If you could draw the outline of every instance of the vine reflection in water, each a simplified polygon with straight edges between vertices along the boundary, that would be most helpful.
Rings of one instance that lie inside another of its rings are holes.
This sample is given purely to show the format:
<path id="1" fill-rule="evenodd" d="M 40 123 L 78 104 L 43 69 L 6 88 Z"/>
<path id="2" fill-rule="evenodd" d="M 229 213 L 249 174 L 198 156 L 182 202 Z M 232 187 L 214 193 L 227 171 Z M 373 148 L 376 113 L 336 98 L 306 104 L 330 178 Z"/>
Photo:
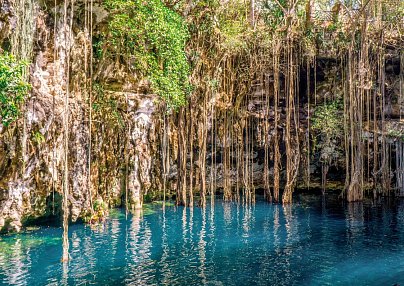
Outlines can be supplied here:
<path id="1" fill-rule="evenodd" d="M 69 231 L 71 255 L 67 272 L 63 270 L 64 265 L 60 262 L 61 252 L 60 245 L 62 228 L 41 228 L 14 235 L 2 236 L 0 240 L 0 284 L 21 285 L 72 285 L 93 283 L 103 285 L 265 285 L 378 285 L 391 285 L 404 282 L 404 201 L 392 204 L 386 202 L 377 204 L 359 203 L 343 205 L 339 202 L 302 196 L 298 204 L 285 206 L 269 204 L 259 198 L 255 204 L 240 204 L 219 200 L 205 208 L 166 207 L 156 206 L 149 212 L 137 212 L 125 218 L 125 214 L 118 211 L 112 214 L 109 220 L 93 229 L 81 224 L 72 225 Z"/>

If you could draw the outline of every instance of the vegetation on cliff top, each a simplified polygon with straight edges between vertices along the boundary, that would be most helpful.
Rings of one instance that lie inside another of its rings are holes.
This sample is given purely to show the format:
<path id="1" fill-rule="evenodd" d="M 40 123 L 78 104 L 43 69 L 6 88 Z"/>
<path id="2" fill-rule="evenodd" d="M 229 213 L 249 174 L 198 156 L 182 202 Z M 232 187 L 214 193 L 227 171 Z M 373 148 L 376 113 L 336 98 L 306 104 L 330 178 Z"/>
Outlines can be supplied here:
<path id="1" fill-rule="evenodd" d="M 24 75 L 27 65 L 24 61 L 18 61 L 13 55 L 5 53 L 0 55 L 0 119 L 1 124 L 7 127 L 8 126 L 17 119 L 20 113 L 20 105 L 24 100 L 31 86 L 27 82 Z"/>
<path id="2" fill-rule="evenodd" d="M 107 46 L 105 52 L 128 63 L 130 68 L 141 75 L 147 77 L 150 82 L 153 92 L 162 97 L 169 107 L 175 109 L 185 104 L 187 95 L 190 89 L 189 80 L 188 80 L 190 69 L 185 50 L 186 42 L 189 36 L 186 24 L 181 16 L 166 6 L 159 0 L 142 1 L 138 0 L 107 0 L 105 6 L 113 17 L 109 23 L 109 32 L 103 36 Z"/>

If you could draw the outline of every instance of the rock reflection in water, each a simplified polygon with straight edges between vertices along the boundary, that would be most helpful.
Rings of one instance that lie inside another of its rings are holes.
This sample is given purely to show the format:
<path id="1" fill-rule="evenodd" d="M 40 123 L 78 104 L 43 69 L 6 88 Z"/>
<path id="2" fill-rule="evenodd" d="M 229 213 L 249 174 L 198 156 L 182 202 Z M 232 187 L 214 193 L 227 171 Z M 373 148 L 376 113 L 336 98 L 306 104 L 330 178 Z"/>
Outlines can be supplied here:
<path id="1" fill-rule="evenodd" d="M 390 204 L 386 202 L 358 203 L 347 204 L 336 201 L 311 199 L 307 197 L 295 204 L 286 206 L 268 204 L 261 199 L 255 204 L 242 204 L 218 200 L 204 208 L 164 207 L 157 205 L 149 212 L 136 211 L 125 218 L 124 214 L 116 213 L 106 222 L 94 228 L 78 224 L 70 226 L 71 259 L 64 270 L 60 262 L 61 252 L 61 228 L 45 228 L 26 233 L 0 237 L 0 284 L 12 285 L 208 285 L 297 285 L 391 285 L 404 282 L 404 214 L 404 202 Z"/>

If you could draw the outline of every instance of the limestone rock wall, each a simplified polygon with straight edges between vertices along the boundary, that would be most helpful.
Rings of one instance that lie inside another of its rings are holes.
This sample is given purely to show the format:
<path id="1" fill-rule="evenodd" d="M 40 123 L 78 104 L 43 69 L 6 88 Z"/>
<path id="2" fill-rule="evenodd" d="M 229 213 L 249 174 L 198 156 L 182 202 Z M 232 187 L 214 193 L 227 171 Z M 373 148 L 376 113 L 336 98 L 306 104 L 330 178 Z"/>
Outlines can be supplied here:
<path id="1" fill-rule="evenodd" d="M 114 110 L 102 109 L 94 113 L 91 128 L 91 144 L 90 146 L 89 99 L 89 88 L 90 77 L 88 63 L 92 49 L 89 39 L 89 32 L 83 25 L 84 2 L 76 1 L 74 11 L 67 9 L 67 26 L 63 2 L 58 2 L 58 6 L 54 7 L 54 1 L 45 2 L 32 0 L 36 8 L 33 22 L 35 33 L 32 45 L 32 56 L 29 74 L 32 89 L 23 107 L 23 116 L 8 129 L 0 125 L 0 231 L 19 231 L 26 220 L 51 215 L 55 206 L 60 213 L 60 205 L 57 200 L 62 193 L 65 148 L 64 144 L 65 128 L 64 119 L 68 114 L 68 139 L 69 205 L 71 220 L 74 221 L 86 215 L 89 211 L 91 202 L 99 198 L 109 203 L 110 207 L 122 205 L 127 183 L 129 202 L 133 208 L 141 208 L 142 196 L 153 186 L 150 179 L 153 161 L 149 134 L 154 132 L 154 100 L 152 95 L 138 93 L 136 87 L 127 85 L 124 79 L 110 91 L 105 91 L 108 97 L 107 103 L 114 102 Z M 9 41 L 15 28 L 17 1 L 0 0 L 0 42 L 5 43 Z M 123 69 L 101 60 L 96 65 L 93 80 L 99 82 L 130 78 Z M 94 9 L 94 29 L 98 29 L 107 14 L 101 7 L 97 6 Z M 67 88 L 69 89 L 67 111 L 65 105 Z M 126 183 L 126 173 L 130 174 Z M 129 159 L 126 167 L 125 158 Z M 111 113 L 117 114 L 112 118 Z"/>
<path id="2" fill-rule="evenodd" d="M 68 150 L 69 198 L 70 217 L 74 221 L 87 215 L 93 201 L 101 199 L 111 207 L 121 206 L 127 202 L 129 209 L 140 209 L 146 196 L 161 198 L 162 188 L 166 189 L 169 198 L 177 192 L 179 175 L 197 196 L 203 178 L 208 190 L 254 187 L 265 188 L 265 144 L 269 144 L 268 167 L 269 179 L 273 182 L 273 141 L 276 127 L 281 140 L 281 178 L 286 178 L 284 137 L 286 116 L 285 87 L 280 87 L 281 99 L 279 105 L 279 126 L 274 126 L 273 96 L 271 72 L 262 79 L 253 79 L 250 83 L 237 82 L 245 97 L 234 94 L 230 95 L 223 91 L 192 98 L 184 111 L 186 120 L 179 123 L 179 116 L 174 112 L 167 114 L 157 96 L 150 93 L 149 83 L 132 72 L 123 59 L 103 57 L 93 58 L 91 70 L 89 60 L 93 51 L 90 35 L 105 29 L 109 14 L 94 0 L 92 32 L 84 24 L 89 12 L 83 0 L 74 1 L 74 10 L 69 6 L 65 12 L 64 2 L 50 0 L 29 0 L 29 5 L 22 7 L 23 0 L 0 0 L 0 49 L 30 57 L 29 79 L 32 89 L 22 109 L 22 117 L 8 128 L 0 125 L 0 231 L 19 231 L 26 220 L 60 213 L 60 197 L 62 193 L 65 167 L 64 156 Z M 307 93 L 317 96 L 317 103 L 333 99 L 342 92 L 343 83 L 336 73 L 335 59 L 319 58 L 317 62 L 317 90 L 306 86 L 306 70 L 300 70 L 301 77 L 296 112 L 299 122 L 300 165 L 308 168 L 311 176 L 311 186 L 319 187 L 321 183 L 321 165 L 319 153 L 314 155 L 310 163 L 306 161 L 309 146 L 306 145 L 308 116 L 314 114 L 313 106 L 308 106 Z M 393 56 L 386 63 L 386 119 L 398 121 L 403 114 L 399 71 L 400 65 L 394 51 L 389 51 Z M 393 128 L 390 140 L 392 151 L 401 150 L 391 162 L 393 169 L 390 176 L 397 181 L 398 194 L 403 194 L 403 148 L 400 138 L 400 128 Z M 328 175 L 344 188 L 343 167 L 338 161 Z M 298 184 L 304 186 L 307 181 L 307 170 L 299 170 Z M 29 29 L 34 37 L 23 37 Z M 66 132 L 68 136 L 67 151 L 64 142 Z M 178 162 L 180 152 L 185 160 Z M 29 7 L 29 16 L 23 13 Z M 206 161 L 203 154 L 206 146 Z M 166 187 L 161 183 L 166 179 Z"/>

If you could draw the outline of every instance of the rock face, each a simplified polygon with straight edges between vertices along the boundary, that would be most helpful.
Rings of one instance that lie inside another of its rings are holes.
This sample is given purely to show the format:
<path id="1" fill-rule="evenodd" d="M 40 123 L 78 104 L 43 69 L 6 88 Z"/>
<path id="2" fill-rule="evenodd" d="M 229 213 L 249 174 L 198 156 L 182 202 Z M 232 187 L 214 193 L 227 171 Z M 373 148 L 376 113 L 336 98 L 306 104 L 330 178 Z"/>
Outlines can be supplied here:
<path id="1" fill-rule="evenodd" d="M 88 63 L 92 49 L 88 31 L 81 23 L 80 17 L 85 13 L 84 2 L 77 2 L 74 13 L 68 8 L 66 20 L 63 2 L 54 7 L 53 1 L 45 5 L 39 1 L 32 0 L 31 4 L 37 7 L 33 21 L 35 32 L 30 70 L 30 82 L 33 88 L 25 103 L 22 117 L 9 130 L 0 125 L 0 231 L 20 231 L 24 220 L 51 214 L 50 206 L 60 208 L 54 194 L 61 194 L 64 171 L 64 157 L 66 150 L 64 142 L 66 127 L 68 136 L 69 207 L 72 222 L 83 216 L 89 211 L 92 202 L 99 196 L 111 206 L 120 206 L 127 190 L 130 208 L 141 208 L 144 190 L 151 188 L 152 151 L 150 133 L 154 133 L 154 95 L 139 94 L 137 89 L 128 85 L 123 79 L 117 87 L 116 80 L 131 77 L 119 68 L 101 60 L 96 65 L 110 68 L 93 75 L 99 83 L 114 80 L 114 89 L 101 91 L 106 98 L 103 102 L 94 100 L 93 104 L 101 106 L 101 110 L 93 112 L 92 123 L 90 127 L 89 87 L 90 77 Z M 18 10 L 18 3 L 5 0 L 0 2 L 0 41 L 5 42 L 10 39 L 15 19 L 13 11 Z M 100 7 L 94 7 L 94 29 L 99 29 L 98 24 L 106 17 L 106 12 Z M 68 125 L 63 121 L 68 115 Z M 66 110 L 66 95 L 68 100 L 68 105 Z M 125 157 L 128 163 L 125 167 Z"/>
<path id="2" fill-rule="evenodd" d="M 130 155 L 129 159 L 130 165 L 129 186 L 128 184 L 129 196 L 129 203 L 133 209 L 138 209 L 142 207 L 143 198 L 142 197 L 144 191 L 150 189 L 152 184 L 151 179 L 151 174 L 152 164 L 156 164 L 157 162 L 151 160 L 152 156 L 151 146 L 150 145 L 152 141 L 152 135 L 155 131 L 153 119 L 153 114 L 155 110 L 153 100 L 154 100 L 153 96 L 141 96 L 138 101 L 137 108 L 133 110 L 131 119 L 132 125 L 129 131 L 130 133 L 130 150 L 133 150 Z M 134 99 L 130 99 L 129 106 L 135 106 L 131 101 Z"/>
<path id="3" fill-rule="evenodd" d="M 21 118 L 7 129 L 0 124 L 0 231 L 19 231 L 26 220 L 59 213 L 66 164 L 68 168 L 69 208 L 72 222 L 87 215 L 95 199 L 100 198 L 111 207 L 127 204 L 129 209 L 140 209 L 145 197 L 161 197 L 163 187 L 170 196 L 180 188 L 190 187 L 185 196 L 192 196 L 193 188 L 197 191 L 205 185 L 208 190 L 224 189 L 272 188 L 273 172 L 275 130 L 284 143 L 286 110 L 285 103 L 281 100 L 278 113 L 279 124 L 275 127 L 275 111 L 272 104 L 274 92 L 270 87 L 274 78 L 253 81 L 245 98 L 236 98 L 234 102 L 224 94 L 214 94 L 208 102 L 203 102 L 204 95 L 200 98 L 191 100 L 185 111 L 186 123 L 174 112 L 167 116 L 158 97 L 150 93 L 150 84 L 131 72 L 130 64 L 121 58 L 92 57 L 93 47 L 90 35 L 104 28 L 108 13 L 94 0 L 92 32 L 84 19 L 89 19 L 90 11 L 83 0 L 75 1 L 75 7 L 65 9 L 63 1 L 41 1 L 0 0 L 0 47 L 15 52 L 30 62 L 29 79 L 32 89 L 24 104 Z M 310 170 L 299 170 L 298 185 L 307 185 L 307 174 L 311 175 L 311 186 L 320 187 L 323 168 L 318 151 L 308 163 L 306 155 L 313 146 L 307 146 L 307 123 L 314 110 L 307 105 L 306 94 L 317 94 L 317 102 L 330 101 L 343 91 L 343 82 L 335 75 L 336 63 L 331 59 L 319 59 L 317 63 L 317 91 L 305 86 L 305 71 L 301 70 L 299 102 L 295 112 L 302 124 L 295 132 L 299 133 L 301 161 Z M 401 83 L 399 79 L 400 62 L 394 57 L 386 66 L 387 105 L 385 117 L 398 120 L 400 115 L 398 95 Z M 389 142 L 397 155 L 392 165 L 398 194 L 404 196 L 404 162 L 401 123 L 391 129 L 393 135 Z M 328 172 L 328 177 L 337 183 L 338 188 L 344 188 L 343 165 L 337 160 Z M 281 166 L 285 166 L 285 145 L 280 143 Z M 287 174 L 285 168 L 281 169 L 282 185 Z M 27 34 L 18 31 L 32 31 L 33 37 L 22 37 Z M 371 142 L 373 135 L 365 132 Z M 66 154 L 69 162 L 63 162 Z M 20 47 L 15 43 L 25 43 Z M 66 133 L 68 142 L 65 146 Z"/>
<path id="4" fill-rule="evenodd" d="M 8 37 L 12 29 L 15 24 L 16 19 L 15 18 L 15 14 L 12 6 L 9 0 L 3 0 L 1 1 L 0 2 L 0 42 L 3 42 L 4 39 Z"/>

